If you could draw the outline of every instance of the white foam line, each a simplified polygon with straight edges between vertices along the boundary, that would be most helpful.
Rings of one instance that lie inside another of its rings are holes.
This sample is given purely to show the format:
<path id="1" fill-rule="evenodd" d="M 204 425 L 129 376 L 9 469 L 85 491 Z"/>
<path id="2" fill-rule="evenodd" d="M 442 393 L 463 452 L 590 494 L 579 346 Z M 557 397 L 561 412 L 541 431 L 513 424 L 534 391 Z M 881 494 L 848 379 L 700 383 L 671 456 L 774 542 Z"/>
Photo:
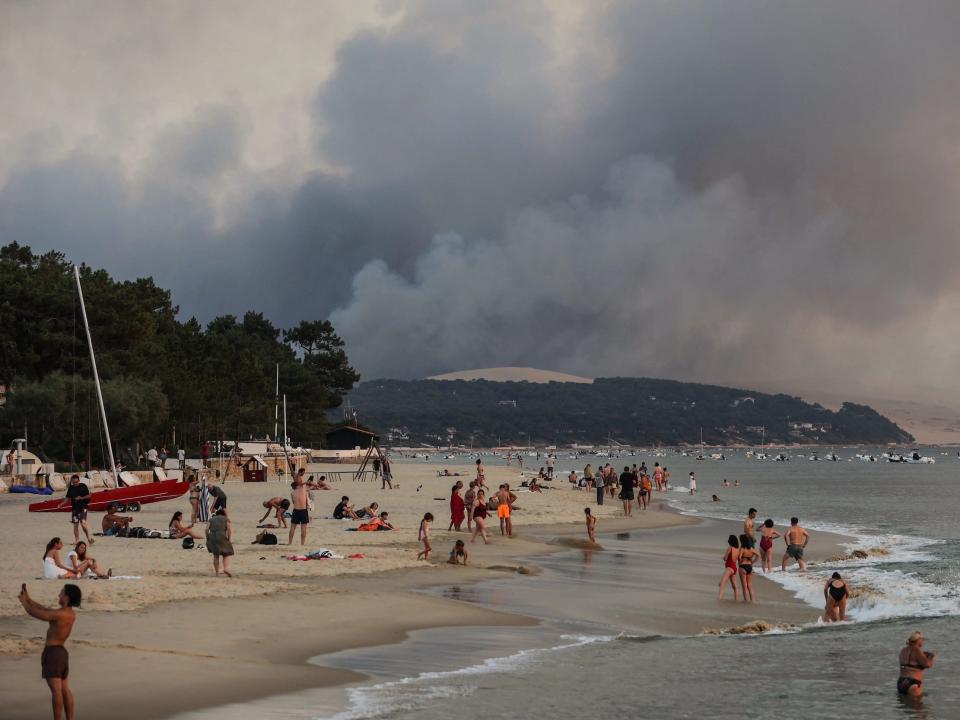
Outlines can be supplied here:
<path id="1" fill-rule="evenodd" d="M 573 641 L 568 643 L 551 647 L 522 650 L 508 656 L 487 659 L 480 663 L 455 670 L 426 672 L 413 676 L 348 690 L 351 702 L 350 708 L 331 716 L 330 720 L 356 720 L 374 717 L 399 709 L 410 709 L 431 700 L 465 694 L 472 691 L 439 684 L 435 682 L 457 677 L 518 670 L 539 656 L 599 642 L 609 642 L 617 638 L 612 636 L 563 635 L 560 639 Z M 430 685 L 404 695 L 398 691 L 405 688 L 410 689 L 425 681 L 432 681 Z M 377 696 L 389 692 L 389 697 L 379 701 Z"/>

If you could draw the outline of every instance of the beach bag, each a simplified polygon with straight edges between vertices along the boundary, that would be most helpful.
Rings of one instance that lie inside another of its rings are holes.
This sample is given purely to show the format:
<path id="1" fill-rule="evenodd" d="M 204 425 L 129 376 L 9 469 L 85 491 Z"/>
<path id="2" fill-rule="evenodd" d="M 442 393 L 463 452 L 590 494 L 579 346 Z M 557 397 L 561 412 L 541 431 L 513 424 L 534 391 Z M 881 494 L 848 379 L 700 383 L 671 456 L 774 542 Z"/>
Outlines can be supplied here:
<path id="1" fill-rule="evenodd" d="M 182 549 L 192 549 L 195 547 L 195 543 L 194 538 L 188 536 L 188 537 L 183 538 L 182 545 Z"/>
<path id="2" fill-rule="evenodd" d="M 253 544 L 272 545 L 276 545 L 279 543 L 276 535 L 267 531 L 261 531 L 257 536 Z"/>

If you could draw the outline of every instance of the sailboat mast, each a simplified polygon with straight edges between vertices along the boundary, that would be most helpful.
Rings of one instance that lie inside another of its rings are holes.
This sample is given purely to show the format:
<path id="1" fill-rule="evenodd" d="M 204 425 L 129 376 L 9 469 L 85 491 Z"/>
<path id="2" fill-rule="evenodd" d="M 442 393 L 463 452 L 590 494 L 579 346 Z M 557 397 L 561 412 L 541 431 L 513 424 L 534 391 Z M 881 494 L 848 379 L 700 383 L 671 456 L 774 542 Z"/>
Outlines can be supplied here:
<path id="1" fill-rule="evenodd" d="M 274 437 L 276 439 L 278 435 L 278 425 L 279 403 L 279 363 L 277 363 L 276 368 L 275 400 L 275 414 Z"/>
<path id="2" fill-rule="evenodd" d="M 74 271 L 75 279 L 79 297 L 83 323 L 85 329 L 93 374 L 101 418 L 105 435 L 111 470 L 114 478 L 115 487 L 119 488 L 120 486 L 108 425 L 92 341 L 81 285 L 78 266 L 74 265 Z"/>
<path id="3" fill-rule="evenodd" d="M 286 401 L 286 397 L 284 393 L 283 398 L 283 424 L 284 434 L 282 442 L 283 450 L 288 472 L 291 472 L 292 468 L 288 454 L 287 443 L 287 422 Z"/>

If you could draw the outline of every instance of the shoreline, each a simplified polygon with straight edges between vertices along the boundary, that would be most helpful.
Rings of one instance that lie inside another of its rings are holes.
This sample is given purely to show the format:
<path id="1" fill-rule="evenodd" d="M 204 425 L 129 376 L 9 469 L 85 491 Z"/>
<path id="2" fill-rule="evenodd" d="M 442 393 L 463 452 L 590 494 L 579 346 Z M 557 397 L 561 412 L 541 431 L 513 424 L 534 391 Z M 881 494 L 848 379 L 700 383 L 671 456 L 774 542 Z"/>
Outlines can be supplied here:
<path id="1" fill-rule="evenodd" d="M 106 720 L 129 715 L 132 706 L 147 720 L 164 718 L 213 707 L 321 687 L 340 688 L 370 679 L 365 674 L 315 664 L 330 653 L 401 643 L 417 630 L 461 626 L 531 626 L 538 623 L 532 617 L 430 595 L 422 590 L 447 584 L 469 585 L 522 572 L 538 573 L 534 559 L 585 546 L 581 524 L 562 523 L 521 526 L 520 537 L 470 554 L 489 565 L 464 568 L 444 564 L 323 577 L 323 588 L 311 587 L 304 581 L 281 583 L 274 593 L 219 599 L 172 600 L 129 611 L 85 614 L 70 645 L 78 706 L 82 711 Z M 0 660 L 0 692 L 15 699 L 5 707 L 11 719 L 37 717 L 46 711 L 48 699 L 36 673 L 41 625 L 25 616 L 0 617 L 0 636 L 5 644 Z M 717 521 L 681 514 L 661 499 L 654 507 L 631 518 L 603 517 L 600 535 L 664 529 L 679 530 Z M 779 614 L 792 605 L 795 612 L 813 612 L 776 583 L 764 583 L 763 597 L 776 596 L 770 606 Z M 136 687 L 119 686 L 110 679 L 128 672 L 131 664 L 149 668 L 149 675 L 138 680 Z M 147 707 L 138 702 L 145 693 L 153 699 Z M 12 692 L 36 684 L 36 692 Z M 162 640 L 158 640 L 156 627 L 164 627 Z M 242 639 L 231 637 L 241 627 Z M 251 625 L 249 617 L 262 620 Z M 84 670 L 96 666 L 96 674 Z"/>

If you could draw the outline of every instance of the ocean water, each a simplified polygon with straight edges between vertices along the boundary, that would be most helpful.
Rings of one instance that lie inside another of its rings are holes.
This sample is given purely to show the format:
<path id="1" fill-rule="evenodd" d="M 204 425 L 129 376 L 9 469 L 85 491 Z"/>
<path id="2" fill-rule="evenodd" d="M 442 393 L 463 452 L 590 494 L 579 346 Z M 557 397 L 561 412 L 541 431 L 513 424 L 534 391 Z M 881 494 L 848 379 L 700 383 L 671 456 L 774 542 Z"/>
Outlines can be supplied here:
<path id="1" fill-rule="evenodd" d="M 821 609 L 823 579 L 836 569 L 861 593 L 848 604 L 849 623 L 817 625 L 757 635 L 652 635 L 637 624 L 632 607 L 629 567 L 632 555 L 642 552 L 642 533 L 602 537 L 607 553 L 567 552 L 540 559 L 543 575 L 439 589 L 446 596 L 540 617 L 544 624 L 532 629 L 440 629 L 416 633 L 402 645 L 330 655 L 321 662 L 364 670 L 374 678 L 347 690 L 348 706 L 335 712 L 306 704 L 288 717 L 417 719 L 634 717 L 641 718 L 756 718 L 778 716 L 867 718 L 960 718 L 960 536 L 958 532 L 960 464 L 954 449 L 924 451 L 938 460 L 933 466 L 849 461 L 855 451 L 837 450 L 840 462 L 814 462 L 794 456 L 789 462 L 756 461 L 731 452 L 725 461 L 696 461 L 693 457 L 640 455 L 608 459 L 617 466 L 644 460 L 668 465 L 675 481 L 685 482 L 689 470 L 697 472 L 699 494 L 691 498 L 681 486 L 665 494 L 681 512 L 741 520 L 747 507 L 757 507 L 760 520 L 771 516 L 780 527 L 793 514 L 811 531 L 828 530 L 854 536 L 856 546 L 873 549 L 867 559 L 822 563 L 804 575 L 775 573 L 771 577 L 810 605 Z M 929 648 L 941 652 L 936 667 L 927 673 L 925 699 L 918 705 L 899 700 L 894 690 L 897 652 L 913 629 L 923 630 Z M 562 454 L 557 464 L 561 476 L 599 458 L 569 459 Z M 740 487 L 722 488 L 723 479 L 742 481 Z"/>

